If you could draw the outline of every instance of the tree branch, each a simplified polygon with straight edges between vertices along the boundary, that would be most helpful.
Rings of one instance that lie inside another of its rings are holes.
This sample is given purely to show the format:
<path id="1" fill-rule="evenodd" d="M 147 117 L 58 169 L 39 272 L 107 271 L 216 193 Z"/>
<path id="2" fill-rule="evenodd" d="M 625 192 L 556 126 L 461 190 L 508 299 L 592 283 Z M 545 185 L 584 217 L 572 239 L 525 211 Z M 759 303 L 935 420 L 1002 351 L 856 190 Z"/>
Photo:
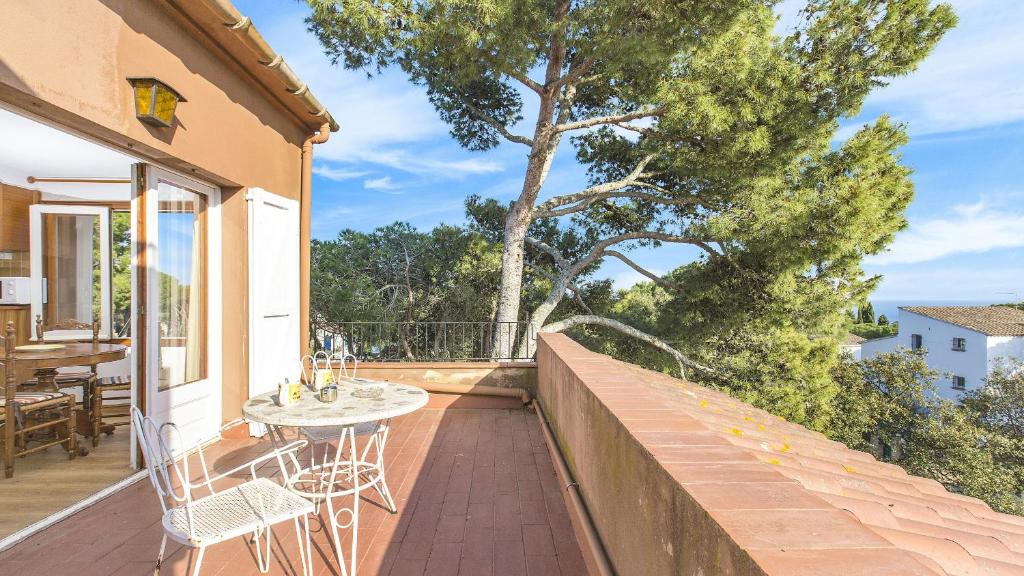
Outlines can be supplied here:
<path id="1" fill-rule="evenodd" d="M 641 231 L 622 234 L 599 241 L 590 252 L 573 265 L 569 270 L 572 274 L 570 278 L 580 273 L 585 268 L 604 255 L 609 247 L 619 243 L 631 240 L 655 240 L 663 242 L 689 244 L 697 246 L 717 257 L 722 256 L 705 241 L 695 238 L 651 231 Z"/>
<path id="2" fill-rule="evenodd" d="M 581 129 L 601 125 L 615 125 L 647 117 L 654 117 L 659 115 L 663 112 L 663 108 L 655 108 L 617 115 L 613 115 L 591 118 L 574 122 L 560 124 L 554 127 L 555 132 L 563 132 Z"/>
<path id="3" fill-rule="evenodd" d="M 585 198 L 578 203 L 573 205 L 546 211 L 535 211 L 534 218 L 546 218 L 559 217 L 585 210 L 600 200 L 623 198 L 627 198 L 646 201 L 666 206 L 673 205 L 682 205 L 694 203 L 695 199 L 690 197 L 669 199 L 650 193 L 635 191 L 614 191 L 592 195 Z M 658 187 L 642 182 L 635 182 L 629 186 L 636 187 L 650 187 L 662 190 Z"/>
<path id="4" fill-rule="evenodd" d="M 568 266 L 568 264 L 564 257 L 558 249 L 545 243 L 541 240 L 526 236 L 525 241 L 532 246 L 552 256 L 556 266 L 560 272 L 565 270 Z"/>
<path id="5" fill-rule="evenodd" d="M 675 291 L 677 289 L 674 285 L 663 278 L 643 268 L 620 252 L 613 250 L 605 250 L 604 255 L 617 258 L 642 275 L 646 277 L 655 283 L 669 290 Z"/>
<path id="6" fill-rule="evenodd" d="M 575 283 L 567 282 L 565 287 L 572 292 L 573 298 L 582 309 L 589 314 L 594 313 L 582 298 L 581 290 Z M 561 281 L 559 277 L 540 266 L 532 262 L 527 261 L 525 264 L 536 272 L 550 280 L 553 284 L 557 285 Z"/>
<path id="7" fill-rule="evenodd" d="M 562 332 L 579 325 L 597 325 L 607 327 L 647 343 L 671 355 L 679 364 L 681 375 L 685 380 L 685 368 L 688 366 L 707 373 L 714 373 L 713 369 L 693 361 L 661 339 L 613 319 L 595 315 L 576 315 L 547 325 L 541 328 L 539 332 L 555 333 Z"/>
<path id="8" fill-rule="evenodd" d="M 537 206 L 536 211 L 545 211 L 582 200 L 589 196 L 611 192 L 625 188 L 637 182 L 646 167 L 656 156 L 652 154 L 644 157 L 627 176 L 619 180 L 595 185 L 577 193 L 553 197 Z"/>
<path id="9" fill-rule="evenodd" d="M 531 90 L 542 96 L 544 92 L 544 87 L 539 83 L 533 80 L 526 75 L 515 71 L 507 72 L 508 76 L 516 80 Z"/>
<path id="10" fill-rule="evenodd" d="M 492 116 L 467 101 L 463 100 L 463 105 L 475 116 L 492 127 L 497 131 L 505 138 L 511 142 L 518 143 L 531 147 L 533 146 L 533 140 L 525 136 L 514 134 L 509 131 L 506 126 Z"/>

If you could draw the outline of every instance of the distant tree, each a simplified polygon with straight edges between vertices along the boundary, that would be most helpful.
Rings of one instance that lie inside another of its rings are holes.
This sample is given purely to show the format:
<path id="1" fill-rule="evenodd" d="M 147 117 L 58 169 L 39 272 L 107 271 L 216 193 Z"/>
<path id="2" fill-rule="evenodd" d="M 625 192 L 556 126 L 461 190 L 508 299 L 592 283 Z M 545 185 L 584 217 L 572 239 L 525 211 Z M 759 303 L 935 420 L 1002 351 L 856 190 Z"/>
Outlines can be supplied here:
<path id="1" fill-rule="evenodd" d="M 878 316 L 877 323 L 878 326 L 886 326 L 889 324 L 889 320 L 885 314 L 882 314 Z"/>
<path id="2" fill-rule="evenodd" d="M 846 359 L 837 366 L 834 373 L 839 388 L 825 434 L 854 448 L 870 452 L 880 459 L 893 462 L 905 468 L 908 472 L 937 480 L 953 491 L 980 498 L 1000 511 L 1021 514 L 1024 510 L 1018 497 L 1021 490 L 1021 467 L 1019 444 L 1006 434 L 991 427 L 980 425 L 977 412 L 941 398 L 935 388 L 936 373 L 927 366 L 922 353 L 900 349 L 858 362 Z M 1016 453 L 1017 460 L 1007 456 Z"/>
<path id="3" fill-rule="evenodd" d="M 859 323 L 868 324 L 875 324 L 875 317 L 872 302 L 868 302 L 859 309 Z"/>
<path id="4" fill-rule="evenodd" d="M 844 283 L 862 253 L 880 251 L 903 224 L 902 212 L 911 195 L 907 172 L 896 162 L 895 149 L 906 140 L 902 129 L 883 119 L 834 151 L 830 145 L 840 118 L 855 115 L 870 90 L 912 70 L 956 19 L 947 4 L 931 7 L 927 1 L 828 2 L 808 0 L 799 29 L 781 39 L 774 35 L 776 21 L 769 0 L 603 1 L 522 3 L 481 0 L 367 0 L 356 2 L 310 0 L 313 11 L 308 23 L 334 61 L 373 73 L 395 64 L 421 85 L 458 142 L 469 150 L 488 150 L 503 141 L 529 149 L 520 194 L 502 213 L 502 263 L 495 320 L 503 323 L 527 317 L 533 329 L 561 329 L 594 323 L 642 337 L 644 333 L 598 314 L 582 314 L 547 323 L 578 278 L 607 257 L 617 258 L 654 281 L 655 277 L 620 251 L 637 245 L 689 244 L 701 252 L 708 267 L 727 267 L 738 275 L 759 274 L 741 268 L 755 257 L 741 258 L 749 242 L 768 237 L 781 254 L 773 263 L 785 269 L 769 271 L 793 279 L 810 271 L 823 279 Z M 547 174 L 564 137 L 571 135 L 578 161 L 589 167 L 592 183 L 582 190 L 558 192 L 540 201 Z M 534 224 L 547 219 L 578 229 L 580 252 L 571 257 L 532 235 Z M 525 316 L 521 314 L 524 274 L 531 262 L 553 278 L 549 295 Z M 514 133 L 524 119 L 533 134 Z M 829 252 L 818 267 L 815 252 Z M 860 283 L 840 290 L 860 292 Z M 536 116 L 523 119 L 527 108 Z M 849 241 L 848 229 L 859 230 Z"/>
<path id="5" fill-rule="evenodd" d="M 874 339 L 892 336 L 898 334 L 898 323 L 892 323 L 884 325 L 876 324 L 861 324 L 857 323 L 849 327 L 849 332 L 866 339 Z"/>
<path id="6" fill-rule="evenodd" d="M 1024 358 L 1003 358 L 997 362 L 981 387 L 967 392 L 962 398 L 962 403 L 977 414 L 980 421 L 985 427 L 1003 432 L 1011 436 L 1024 440 Z M 1024 459 L 1024 451 L 1020 454 Z"/>

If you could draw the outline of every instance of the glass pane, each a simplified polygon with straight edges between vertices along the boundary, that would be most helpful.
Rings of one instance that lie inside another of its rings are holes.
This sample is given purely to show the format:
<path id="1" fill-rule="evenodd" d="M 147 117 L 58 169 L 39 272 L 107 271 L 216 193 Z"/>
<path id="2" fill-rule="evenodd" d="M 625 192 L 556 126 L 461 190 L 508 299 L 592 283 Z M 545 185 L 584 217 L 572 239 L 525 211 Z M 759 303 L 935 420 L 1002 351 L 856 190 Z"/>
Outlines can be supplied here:
<path id="1" fill-rule="evenodd" d="M 113 290 L 112 315 L 113 337 L 118 338 L 130 338 L 131 290 L 131 211 L 114 211 L 111 216 L 112 222 L 112 278 Z"/>
<path id="2" fill-rule="evenodd" d="M 43 317 L 44 330 L 91 330 L 93 320 L 99 318 L 101 301 L 100 223 L 98 215 L 47 214 L 43 218 L 42 238 L 43 244 L 43 271 L 45 282 Z"/>
<path id="3" fill-rule="evenodd" d="M 162 184 L 158 189 L 158 219 L 157 260 L 159 296 L 158 313 L 160 339 L 159 352 L 159 391 L 206 378 L 206 264 L 205 197 L 197 193 Z"/>

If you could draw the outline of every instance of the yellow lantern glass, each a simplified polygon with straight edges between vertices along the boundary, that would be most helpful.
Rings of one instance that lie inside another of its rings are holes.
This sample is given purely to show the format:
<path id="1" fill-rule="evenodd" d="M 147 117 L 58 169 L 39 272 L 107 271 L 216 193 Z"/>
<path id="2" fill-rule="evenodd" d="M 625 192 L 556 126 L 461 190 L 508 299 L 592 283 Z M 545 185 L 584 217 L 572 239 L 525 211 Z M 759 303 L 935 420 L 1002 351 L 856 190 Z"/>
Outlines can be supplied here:
<path id="1" fill-rule="evenodd" d="M 155 126 L 168 127 L 172 125 L 177 104 L 186 100 L 172 88 L 163 82 L 153 77 L 136 77 L 128 79 L 133 87 L 135 98 L 136 116 L 142 121 Z"/>

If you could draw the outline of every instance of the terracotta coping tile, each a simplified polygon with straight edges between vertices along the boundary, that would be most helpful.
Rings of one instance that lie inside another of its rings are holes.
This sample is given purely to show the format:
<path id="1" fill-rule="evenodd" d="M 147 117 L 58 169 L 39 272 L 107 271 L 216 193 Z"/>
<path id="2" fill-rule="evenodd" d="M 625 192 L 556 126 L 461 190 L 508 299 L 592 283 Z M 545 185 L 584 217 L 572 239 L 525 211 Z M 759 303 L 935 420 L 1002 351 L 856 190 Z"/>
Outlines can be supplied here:
<path id="1" fill-rule="evenodd" d="M 888 507 L 880 503 L 836 494 L 819 494 L 819 496 L 829 502 L 834 506 L 851 514 L 867 525 L 896 529 L 900 527 L 899 522 Z"/>
<path id="2" fill-rule="evenodd" d="M 899 519 L 900 529 L 907 531 L 946 539 L 956 542 L 965 548 L 971 554 L 976 557 L 983 557 L 1008 562 L 1016 562 L 1024 565 L 1024 557 L 1009 549 L 1005 543 L 990 535 L 979 534 L 972 531 L 958 530 L 923 522 L 906 519 Z"/>
<path id="3" fill-rule="evenodd" d="M 712 512 L 718 510 L 762 510 L 785 509 L 832 509 L 831 505 L 803 488 L 794 482 L 775 482 L 761 483 L 754 482 L 750 483 L 702 484 L 687 485 L 687 492 L 706 510 Z"/>
<path id="4" fill-rule="evenodd" d="M 663 431 L 635 431 L 631 434 L 639 441 L 646 446 L 715 446 L 728 445 L 730 441 L 712 432 Z"/>
<path id="5" fill-rule="evenodd" d="M 790 479 L 759 463 L 663 463 L 664 467 L 675 480 L 681 484 L 716 483 L 720 484 L 741 482 L 745 483 L 754 482 L 792 482 Z"/>
<path id="6" fill-rule="evenodd" d="M 649 431 L 684 432 L 700 432 L 707 431 L 706 425 L 695 419 L 684 415 L 679 415 L 672 417 L 663 417 L 655 419 L 624 421 L 623 423 L 626 428 L 632 432 Z"/>
<path id="7" fill-rule="evenodd" d="M 975 560 L 985 575 L 1000 576 L 1022 576 L 1024 573 L 1019 563 L 1012 564 L 985 558 L 978 558 Z"/>
<path id="8" fill-rule="evenodd" d="M 969 532 L 991 536 L 998 539 L 1011 550 L 1017 553 L 1024 554 L 1024 533 L 1009 526 L 988 520 L 988 524 L 980 524 L 969 523 L 951 519 L 943 519 L 943 525 L 951 529 Z"/>
<path id="9" fill-rule="evenodd" d="M 840 574 L 844 576 L 947 576 L 944 572 L 930 568 L 909 553 L 891 548 L 873 549 L 799 550 L 752 550 L 750 555 L 766 573 L 790 576 L 819 576 Z"/>
<path id="10" fill-rule="evenodd" d="M 713 515 L 720 526 L 744 549 L 784 549 L 788 550 L 811 549 L 867 548 L 883 548 L 891 546 L 889 542 L 863 525 L 847 513 L 837 510 L 739 510 L 735 511 L 718 511 Z"/>
<path id="11" fill-rule="evenodd" d="M 872 526 L 871 529 L 898 547 L 918 553 L 929 558 L 941 566 L 944 571 L 953 575 L 972 575 L 978 573 L 978 568 L 974 558 L 966 549 L 959 544 L 949 540 L 901 530 L 897 530 Z"/>
<path id="12" fill-rule="evenodd" d="M 749 452 L 733 446 L 723 445 L 721 446 L 665 446 L 651 447 L 651 452 L 661 464 L 682 463 L 715 462 L 723 463 L 728 462 L 756 462 L 757 458 Z"/>
<path id="13" fill-rule="evenodd" d="M 844 492 L 844 487 L 840 478 L 833 474 L 807 469 L 792 468 L 785 466 L 774 467 L 784 476 L 797 481 L 806 488 L 815 492 L 831 494 L 840 494 Z"/>

